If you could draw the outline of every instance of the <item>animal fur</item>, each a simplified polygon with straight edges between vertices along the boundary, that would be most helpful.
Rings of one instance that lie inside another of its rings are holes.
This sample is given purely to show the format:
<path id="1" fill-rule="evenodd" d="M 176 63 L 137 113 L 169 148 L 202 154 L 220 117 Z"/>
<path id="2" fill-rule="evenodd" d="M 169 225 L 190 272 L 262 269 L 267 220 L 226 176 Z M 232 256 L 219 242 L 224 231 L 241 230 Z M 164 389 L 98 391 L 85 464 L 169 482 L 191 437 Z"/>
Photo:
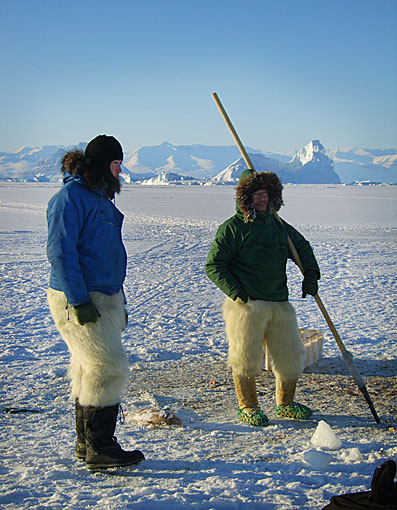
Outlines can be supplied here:
<path id="1" fill-rule="evenodd" d="M 129 373 L 128 360 L 123 346 L 121 342 L 121 332 L 126 326 L 126 321 L 124 307 L 124 297 L 122 292 L 108 296 L 99 292 L 90 292 L 91 299 L 101 315 L 96 323 L 89 323 L 83 326 L 78 323 L 73 309 L 69 308 L 64 293 L 50 288 L 47 293 L 48 303 L 57 328 L 68 347 L 71 355 L 68 374 L 71 384 L 71 400 L 78 398 L 81 406 L 107 407 L 120 403 L 121 393 L 127 381 Z"/>
<path id="2" fill-rule="evenodd" d="M 273 302 L 258 300 L 249 300 L 247 304 L 239 300 L 235 301 L 227 298 L 223 306 L 223 315 L 225 322 L 226 333 L 229 343 L 228 364 L 237 375 L 247 377 L 254 377 L 260 373 L 264 358 L 265 349 L 267 346 L 272 362 L 272 369 L 277 379 L 290 380 L 298 379 L 304 369 L 304 353 L 294 308 L 288 301 L 282 302 Z"/>
<path id="3" fill-rule="evenodd" d="M 82 151 L 78 149 L 74 149 L 69 151 L 63 156 L 62 161 L 61 171 L 63 174 L 68 173 L 72 175 L 81 175 L 90 189 L 106 189 L 110 198 L 113 198 L 114 193 L 119 193 L 121 188 L 120 181 L 113 176 L 110 171 L 110 167 L 105 173 L 95 165 L 93 159 L 89 157 L 86 157 Z"/>
<path id="4" fill-rule="evenodd" d="M 271 212 L 277 212 L 284 203 L 282 197 L 283 186 L 280 180 L 276 174 L 272 172 L 262 172 L 258 173 L 254 173 L 242 179 L 237 186 L 236 195 L 236 201 L 244 217 L 245 222 L 253 221 L 254 217 L 254 208 L 252 204 L 252 194 L 259 189 L 264 189 L 268 192 L 269 200 L 269 208 Z"/>

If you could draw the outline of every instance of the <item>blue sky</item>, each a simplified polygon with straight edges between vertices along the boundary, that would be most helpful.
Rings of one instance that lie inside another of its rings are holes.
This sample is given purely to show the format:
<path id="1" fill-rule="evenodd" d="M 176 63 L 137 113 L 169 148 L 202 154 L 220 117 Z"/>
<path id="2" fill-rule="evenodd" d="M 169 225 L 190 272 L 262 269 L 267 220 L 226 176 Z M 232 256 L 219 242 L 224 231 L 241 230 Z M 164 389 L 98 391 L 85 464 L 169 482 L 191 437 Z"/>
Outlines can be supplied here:
<path id="1" fill-rule="evenodd" d="M 88 140 L 101 133 L 112 134 L 120 140 L 126 153 L 144 145 L 156 145 L 166 141 L 177 144 L 233 145 L 233 140 L 211 97 L 212 92 L 217 92 L 244 144 L 257 149 L 286 152 L 298 149 L 312 139 L 320 139 L 326 149 L 345 147 L 387 148 L 397 145 L 397 0 L 391 0 L 124 0 L 0 0 L 0 63 L 2 71 L 0 105 L 0 152 L 17 150 L 20 146 L 69 145 Z"/>

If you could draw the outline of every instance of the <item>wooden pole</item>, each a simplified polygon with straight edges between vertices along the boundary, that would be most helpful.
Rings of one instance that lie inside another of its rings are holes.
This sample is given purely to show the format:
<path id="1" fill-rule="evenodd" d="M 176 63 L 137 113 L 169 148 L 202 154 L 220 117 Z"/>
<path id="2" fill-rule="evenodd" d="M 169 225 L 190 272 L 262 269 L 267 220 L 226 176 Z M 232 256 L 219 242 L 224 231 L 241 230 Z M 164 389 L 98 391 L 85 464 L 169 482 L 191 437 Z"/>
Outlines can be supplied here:
<path id="1" fill-rule="evenodd" d="M 375 409 L 366 387 L 365 382 L 354 363 L 353 356 L 346 348 L 321 299 L 317 293 L 314 298 L 321 312 L 329 327 L 340 350 L 345 363 L 349 370 L 351 375 L 362 393 L 368 404 L 376 422 L 380 424 L 380 419 Z M 302 274 L 304 275 L 304 269 L 299 255 L 290 237 L 288 235 L 288 242 L 291 253 Z M 277 213 L 273 214 L 281 223 L 281 220 Z"/>
<path id="2" fill-rule="evenodd" d="M 319 308 L 331 331 L 340 350 L 343 358 L 352 376 L 366 400 L 375 419 L 379 425 L 380 419 L 374 407 L 368 392 L 364 381 L 354 363 L 352 354 L 347 350 L 336 329 L 319 295 L 317 293 L 314 298 Z M 212 96 L 234 139 L 239 149 L 248 168 L 256 171 L 249 157 L 220 100 L 215 91 Z M 289 235 L 288 237 L 288 244 L 294 260 L 304 275 L 304 269 L 299 255 Z M 277 212 L 273 212 L 275 218 L 282 223 L 282 221 Z"/>
<path id="3" fill-rule="evenodd" d="M 241 153 L 246 164 L 248 169 L 255 169 L 248 154 L 229 118 L 220 100 L 219 100 L 218 96 L 215 91 L 212 96 L 216 104 L 236 143 Z"/>

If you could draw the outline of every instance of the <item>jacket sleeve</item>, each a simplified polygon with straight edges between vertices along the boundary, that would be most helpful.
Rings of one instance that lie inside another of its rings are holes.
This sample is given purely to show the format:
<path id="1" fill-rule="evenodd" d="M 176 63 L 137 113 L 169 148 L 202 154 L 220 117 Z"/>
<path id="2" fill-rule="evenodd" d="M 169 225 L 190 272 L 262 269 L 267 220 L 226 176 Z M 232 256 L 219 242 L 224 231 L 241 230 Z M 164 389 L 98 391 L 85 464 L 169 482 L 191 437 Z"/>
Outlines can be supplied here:
<path id="1" fill-rule="evenodd" d="M 296 229 L 287 223 L 283 221 L 283 223 L 291 240 L 297 251 L 302 263 L 304 274 L 308 271 L 313 271 L 317 273 L 317 279 L 320 279 L 320 270 L 312 248 L 309 242 L 305 239 L 303 235 L 299 233 Z M 295 262 L 292 253 L 289 248 L 289 258 Z"/>
<path id="2" fill-rule="evenodd" d="M 205 267 L 206 276 L 224 293 L 229 297 L 234 300 L 236 299 L 243 287 L 240 281 L 234 276 L 230 270 L 230 263 L 233 259 L 239 248 L 239 244 L 238 240 L 231 230 L 230 226 L 221 225 L 218 230 L 209 252 Z"/>
<path id="3" fill-rule="evenodd" d="M 72 199 L 66 200 L 64 198 L 50 203 L 47 210 L 48 235 L 47 248 L 47 256 L 59 284 L 66 296 L 68 303 L 73 306 L 91 301 L 79 263 L 78 245 L 79 241 L 79 237 L 83 224 L 84 220 L 81 208 Z"/>

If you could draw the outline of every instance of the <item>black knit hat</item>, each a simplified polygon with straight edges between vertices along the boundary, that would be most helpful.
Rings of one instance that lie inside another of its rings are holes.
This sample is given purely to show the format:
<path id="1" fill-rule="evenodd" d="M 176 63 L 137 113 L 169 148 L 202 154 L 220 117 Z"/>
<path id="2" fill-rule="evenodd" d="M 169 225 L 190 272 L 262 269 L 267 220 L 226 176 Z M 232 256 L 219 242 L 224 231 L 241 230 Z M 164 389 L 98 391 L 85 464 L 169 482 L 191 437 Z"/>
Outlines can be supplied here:
<path id="1" fill-rule="evenodd" d="M 123 151 L 121 145 L 115 137 L 111 136 L 103 135 L 99 135 L 89 142 L 85 150 L 85 158 L 92 158 L 94 165 L 98 167 L 105 176 L 110 170 L 110 163 L 115 160 L 123 160 Z"/>

